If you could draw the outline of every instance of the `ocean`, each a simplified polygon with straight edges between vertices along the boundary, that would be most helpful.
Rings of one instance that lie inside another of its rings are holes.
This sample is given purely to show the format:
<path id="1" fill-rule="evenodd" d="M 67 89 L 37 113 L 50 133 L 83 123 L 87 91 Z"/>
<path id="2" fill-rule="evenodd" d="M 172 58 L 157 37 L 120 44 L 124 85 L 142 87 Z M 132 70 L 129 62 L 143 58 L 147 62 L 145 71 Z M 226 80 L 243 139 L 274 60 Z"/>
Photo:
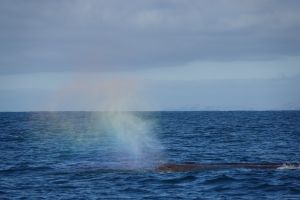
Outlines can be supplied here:
<path id="1" fill-rule="evenodd" d="M 122 112 L 118 113 L 100 112 L 4 112 L 0 113 L 0 199 L 300 199 L 300 169 L 290 163 L 300 163 L 300 111 L 209 111 L 202 112 Z M 238 167 L 212 169 L 177 171 L 161 171 L 156 168 L 166 163 L 185 164 L 203 163 L 207 164 L 230 163 L 283 163 L 282 167 L 274 169 L 253 169 Z"/>

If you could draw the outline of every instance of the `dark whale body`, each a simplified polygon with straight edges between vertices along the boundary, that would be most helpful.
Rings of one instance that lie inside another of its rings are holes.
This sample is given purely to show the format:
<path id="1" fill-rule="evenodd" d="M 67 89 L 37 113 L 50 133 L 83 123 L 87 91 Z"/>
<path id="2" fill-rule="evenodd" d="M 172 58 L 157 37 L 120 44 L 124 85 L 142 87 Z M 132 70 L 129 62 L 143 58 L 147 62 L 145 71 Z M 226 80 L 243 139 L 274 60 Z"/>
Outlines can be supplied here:
<path id="1" fill-rule="evenodd" d="M 136 166 L 128 164 L 120 163 L 117 165 L 111 165 L 111 163 L 107 165 L 97 166 L 84 166 L 80 168 L 80 172 L 88 172 L 92 171 L 103 172 L 126 172 L 130 171 L 151 172 L 188 172 L 199 171 L 212 170 L 235 169 L 242 169 L 265 170 L 275 170 L 279 169 L 281 170 L 300 169 L 300 161 L 295 163 L 163 163 L 156 166 Z M 76 167 L 75 172 L 79 168 Z"/>
<path id="2" fill-rule="evenodd" d="M 240 168 L 245 169 L 281 169 L 279 168 L 295 169 L 300 167 L 300 163 L 247 163 L 211 163 L 213 164 L 207 163 L 202 163 L 204 164 L 198 163 L 191 163 L 179 164 L 171 163 L 167 163 L 161 165 L 156 168 L 157 171 L 166 172 L 176 172 L 197 171 L 204 170 L 225 169 L 236 169 Z"/>

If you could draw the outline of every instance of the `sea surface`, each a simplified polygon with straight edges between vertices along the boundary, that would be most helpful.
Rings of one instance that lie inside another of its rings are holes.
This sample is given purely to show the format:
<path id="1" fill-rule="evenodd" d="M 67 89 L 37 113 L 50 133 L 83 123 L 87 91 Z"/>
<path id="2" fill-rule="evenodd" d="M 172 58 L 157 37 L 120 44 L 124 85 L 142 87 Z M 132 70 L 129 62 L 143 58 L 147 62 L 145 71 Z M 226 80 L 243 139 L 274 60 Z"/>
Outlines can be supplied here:
<path id="1" fill-rule="evenodd" d="M 32 112 L 0 113 L 0 199 L 300 199 L 300 169 L 290 169 L 286 167 L 278 169 L 247 169 L 239 168 L 202 170 L 182 172 L 164 172 L 155 170 L 156 165 L 167 163 L 291 163 L 300 162 L 300 111 L 236 112 L 137 112 L 123 113 L 120 117 L 104 112 Z"/>

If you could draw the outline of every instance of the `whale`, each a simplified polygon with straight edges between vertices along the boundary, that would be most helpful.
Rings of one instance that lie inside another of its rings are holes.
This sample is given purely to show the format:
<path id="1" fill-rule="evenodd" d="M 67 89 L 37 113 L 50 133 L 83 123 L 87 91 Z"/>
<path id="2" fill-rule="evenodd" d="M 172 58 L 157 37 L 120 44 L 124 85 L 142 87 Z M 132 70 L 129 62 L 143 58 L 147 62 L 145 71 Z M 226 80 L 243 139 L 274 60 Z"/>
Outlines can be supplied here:
<path id="1" fill-rule="evenodd" d="M 155 171 L 164 172 L 181 172 L 196 171 L 207 170 L 228 169 L 250 169 L 259 170 L 290 169 L 300 169 L 300 163 L 164 163 L 166 164 L 162 164 L 155 168 Z"/>
<path id="2" fill-rule="evenodd" d="M 238 169 L 261 170 L 295 170 L 300 169 L 300 162 L 288 163 L 246 163 L 242 162 L 238 163 L 196 163 L 192 162 L 176 163 L 170 163 L 166 162 L 162 163 L 158 163 L 154 166 L 140 165 L 133 165 L 130 163 L 107 163 L 101 163 L 101 165 L 96 164 L 90 165 L 86 163 L 78 168 L 78 164 L 74 169 L 67 169 L 68 172 L 72 171 L 81 173 L 86 172 L 150 172 L 167 173 L 171 172 L 175 173 L 186 172 L 198 172 L 212 170 L 212 171 L 217 170 L 233 170 Z M 60 171 L 65 169 L 57 169 Z"/>

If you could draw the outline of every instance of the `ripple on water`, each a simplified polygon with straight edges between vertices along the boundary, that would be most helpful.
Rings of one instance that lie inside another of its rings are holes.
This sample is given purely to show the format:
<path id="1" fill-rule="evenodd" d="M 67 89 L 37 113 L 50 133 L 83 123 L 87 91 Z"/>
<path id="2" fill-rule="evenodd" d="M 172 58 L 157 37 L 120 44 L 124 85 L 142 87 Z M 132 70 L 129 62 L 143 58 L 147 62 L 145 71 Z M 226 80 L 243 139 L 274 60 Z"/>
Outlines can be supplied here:
<path id="1" fill-rule="evenodd" d="M 208 179 L 203 182 L 205 184 L 209 184 L 207 185 L 214 184 L 220 184 L 232 182 L 238 180 L 230 176 L 223 174 L 221 175 L 219 175 L 213 178 Z"/>
<path id="2" fill-rule="evenodd" d="M 176 184 L 187 183 L 192 182 L 196 180 L 197 180 L 197 176 L 188 174 L 180 174 L 179 177 L 171 178 L 169 178 L 161 180 L 162 183 L 171 184 Z"/>

